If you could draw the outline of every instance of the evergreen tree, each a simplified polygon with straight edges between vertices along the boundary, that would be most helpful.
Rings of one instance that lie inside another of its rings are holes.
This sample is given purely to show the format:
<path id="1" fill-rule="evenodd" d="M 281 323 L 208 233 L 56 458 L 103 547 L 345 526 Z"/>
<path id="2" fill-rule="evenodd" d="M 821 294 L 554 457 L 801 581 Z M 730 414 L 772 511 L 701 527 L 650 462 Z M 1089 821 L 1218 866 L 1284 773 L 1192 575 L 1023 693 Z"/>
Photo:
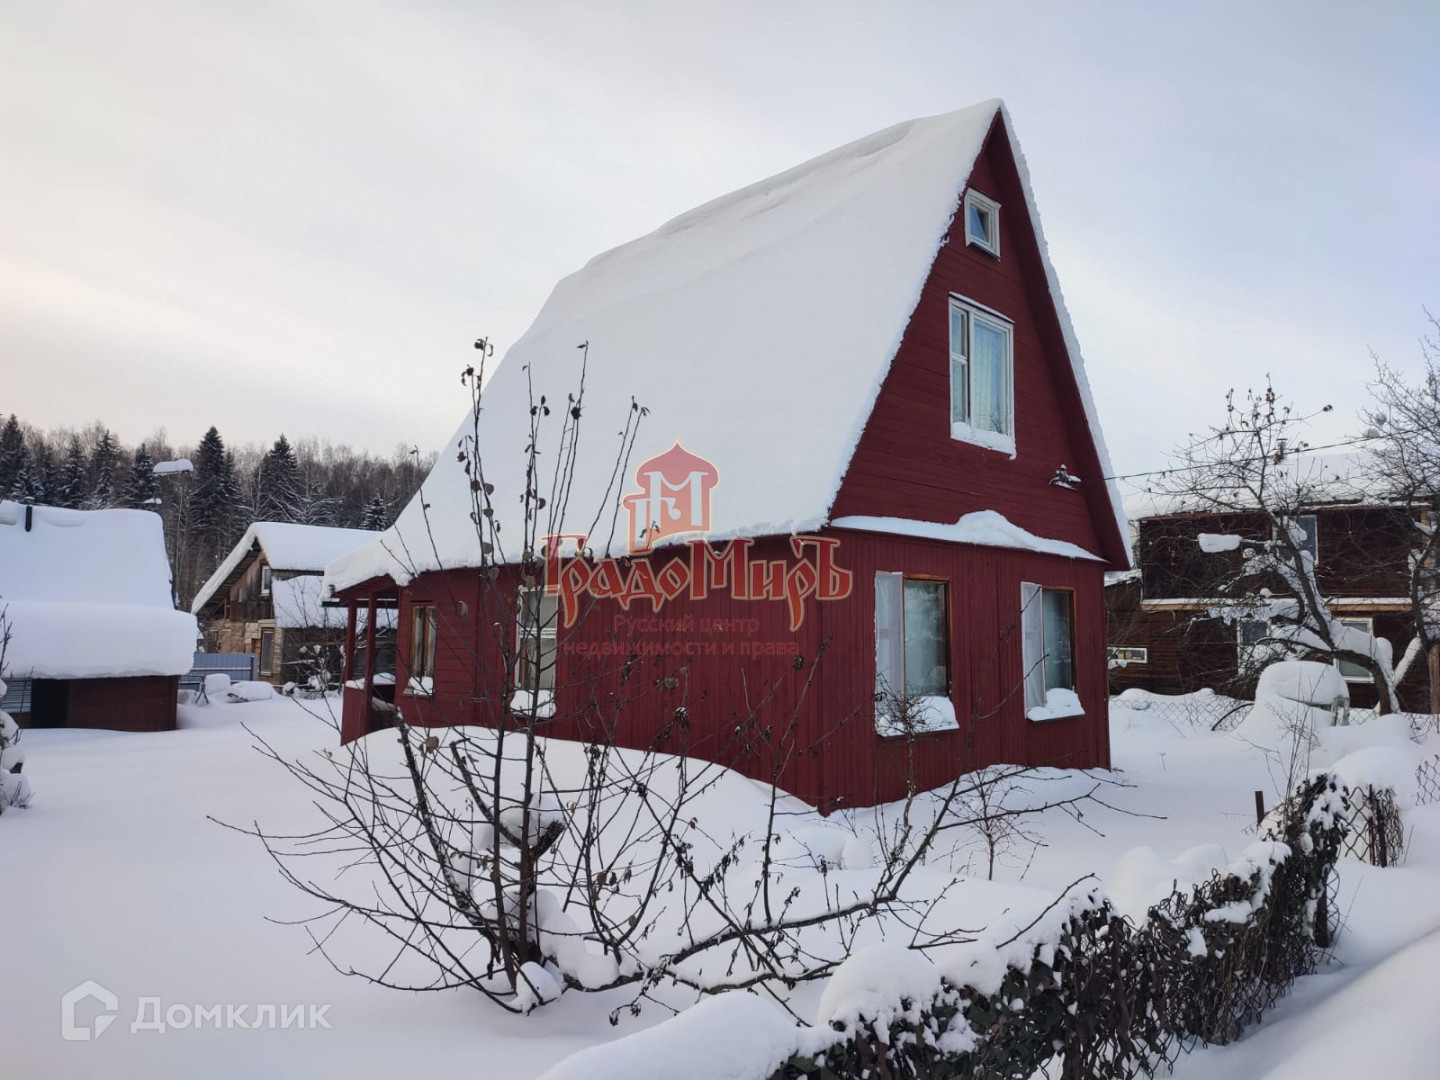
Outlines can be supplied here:
<path id="1" fill-rule="evenodd" d="M 17 491 L 17 482 L 21 469 L 28 461 L 29 455 L 25 445 L 23 433 L 13 412 L 0 430 L 0 497 L 7 497 Z"/>
<path id="2" fill-rule="evenodd" d="M 154 509 L 159 505 L 161 494 L 159 481 L 154 472 L 154 462 L 147 449 L 142 445 L 135 452 L 124 502 L 130 507 L 139 509 L 143 508 Z"/>
<path id="3" fill-rule="evenodd" d="M 14 498 L 27 504 L 34 505 L 45 504 L 47 492 L 43 470 L 28 452 L 22 455 L 18 474 L 15 479 L 12 492 Z"/>
<path id="4" fill-rule="evenodd" d="M 390 524 L 388 508 L 378 493 L 372 495 L 365 507 L 360 527 L 367 530 L 378 531 L 384 530 Z"/>
<path id="5" fill-rule="evenodd" d="M 227 528 L 222 538 L 223 544 L 227 547 L 237 541 L 250 522 L 246 509 L 244 495 L 240 482 L 233 452 L 227 450 L 219 484 L 222 503 L 231 508 Z"/>
<path id="6" fill-rule="evenodd" d="M 52 493 L 53 505 L 71 509 L 78 509 L 83 506 L 88 495 L 87 466 L 83 449 L 78 436 L 71 435 L 61 469 L 59 484 Z"/>
<path id="7" fill-rule="evenodd" d="M 203 437 L 197 449 L 194 464 L 193 487 L 190 494 L 190 518 L 195 540 L 208 549 L 213 549 L 227 537 L 237 508 L 231 498 L 232 485 L 227 481 L 228 457 L 223 440 L 216 427 L 211 426 Z"/>
<path id="8" fill-rule="evenodd" d="M 119 448 L 115 439 L 108 429 L 102 428 L 91 452 L 89 467 L 89 495 L 87 506 L 94 508 L 104 508 L 114 505 L 117 501 L 115 469 Z"/>
<path id="9" fill-rule="evenodd" d="M 262 460 L 258 480 L 258 519 L 265 521 L 292 522 L 303 519 L 299 464 L 293 449 L 285 435 L 281 434 Z"/>

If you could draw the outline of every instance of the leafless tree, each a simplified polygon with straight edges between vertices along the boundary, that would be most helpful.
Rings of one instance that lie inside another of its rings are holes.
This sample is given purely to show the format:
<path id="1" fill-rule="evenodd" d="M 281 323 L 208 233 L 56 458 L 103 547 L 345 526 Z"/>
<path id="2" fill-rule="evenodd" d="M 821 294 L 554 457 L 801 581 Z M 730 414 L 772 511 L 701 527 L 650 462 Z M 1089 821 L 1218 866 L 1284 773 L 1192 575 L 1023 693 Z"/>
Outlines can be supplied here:
<path id="1" fill-rule="evenodd" d="M 1374 406 L 1361 416 L 1369 452 L 1369 470 L 1376 487 L 1389 501 L 1416 511 L 1409 564 L 1408 591 L 1416 634 L 1395 669 L 1398 682 L 1417 658 L 1429 657 L 1440 642 L 1440 340 L 1440 319 L 1430 315 L 1431 333 L 1420 340 L 1423 368 L 1413 381 L 1400 371 L 1376 358 L 1376 375 L 1370 386 Z"/>
<path id="2" fill-rule="evenodd" d="M 1268 384 L 1263 392 L 1247 392 L 1242 401 L 1228 393 L 1224 423 L 1174 450 L 1171 469 L 1157 480 L 1152 491 L 1175 508 L 1207 514 L 1259 517 L 1264 535 L 1247 537 L 1226 533 L 1199 536 L 1201 549 L 1230 561 L 1219 582 L 1216 599 L 1206 615 L 1230 622 L 1257 621 L 1269 626 L 1255 644 L 1282 653 L 1308 654 L 1352 662 L 1370 671 L 1379 690 L 1381 712 L 1398 709 L 1391 655 L 1372 634 L 1347 626 L 1335 618 L 1316 577 L 1312 539 L 1302 527 L 1303 517 L 1316 506 L 1334 500 L 1334 480 L 1322 461 L 1308 456 L 1309 447 L 1302 436 L 1309 418 L 1296 413 Z"/>
<path id="3" fill-rule="evenodd" d="M 870 828 L 876 842 L 859 875 L 832 876 L 829 859 L 792 834 L 793 823 L 814 813 L 782 791 L 782 777 L 846 723 L 868 719 L 873 702 L 863 701 L 817 737 L 803 733 L 798 718 L 822 680 L 827 648 L 795 661 L 784 676 L 754 687 L 737 671 L 742 706 L 722 718 L 709 714 L 715 703 L 693 697 L 685 658 L 639 658 L 617 639 L 613 667 L 590 667 L 570 685 L 542 693 L 534 673 L 545 664 L 544 616 L 517 619 L 517 608 L 538 598 L 544 537 L 574 532 L 615 535 L 621 482 L 644 410 L 634 402 L 618 436 L 611 486 L 595 519 L 567 529 L 580 425 L 584 422 L 584 379 L 563 404 L 530 393 L 523 504 L 515 518 L 493 503 L 496 462 L 479 457 L 485 372 L 479 367 L 466 370 L 473 424 L 455 451 L 468 481 L 478 560 L 480 642 L 456 658 L 477 668 L 491 726 L 461 726 L 474 715 L 438 712 L 429 727 L 418 727 L 402 694 L 389 729 L 312 757 L 294 760 L 262 743 L 262 749 L 310 791 L 322 817 L 313 830 L 284 834 L 251 825 L 286 879 L 320 904 L 305 922 L 317 950 L 342 972 L 410 991 L 472 988 L 503 1009 L 523 1014 L 567 991 L 633 990 L 625 1008 L 636 1010 L 663 984 L 702 993 L 756 987 L 783 1001 L 788 987 L 828 975 L 846 957 L 861 927 L 878 919 L 905 931 L 919 949 L 960 938 L 956 927 L 933 925 L 937 896 L 914 897 L 904 887 L 944 835 L 983 823 L 998 835 L 1001 808 L 983 792 L 1031 770 L 1015 767 L 977 779 L 963 774 L 936 792 L 915 791 Z M 743 782 L 715 762 L 742 759 L 765 780 L 766 800 L 743 821 L 727 820 L 737 804 L 721 788 Z M 1080 807 L 1111 781 L 1095 776 L 1012 812 L 1026 815 Z M 670 717 L 645 748 L 622 749 L 615 733 L 640 708 Z M 427 517 L 426 536 L 386 536 L 402 560 L 413 544 L 439 557 Z M 588 724 L 583 741 L 562 743 L 545 736 L 560 721 Z M 396 671 L 396 684 L 417 684 L 411 673 Z M 568 716 L 557 713 L 566 701 L 582 703 Z"/>

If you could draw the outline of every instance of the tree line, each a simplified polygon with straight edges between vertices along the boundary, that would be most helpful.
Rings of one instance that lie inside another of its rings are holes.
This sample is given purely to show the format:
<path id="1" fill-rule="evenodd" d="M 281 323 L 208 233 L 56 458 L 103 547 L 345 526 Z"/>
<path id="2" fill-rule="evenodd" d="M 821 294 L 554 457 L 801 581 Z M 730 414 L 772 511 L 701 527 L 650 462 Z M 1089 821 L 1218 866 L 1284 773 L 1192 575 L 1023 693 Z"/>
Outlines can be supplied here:
<path id="1" fill-rule="evenodd" d="M 252 444 L 230 448 L 214 425 L 193 444 L 172 443 L 163 428 L 134 446 L 125 446 L 103 423 L 95 422 L 82 430 L 38 428 L 10 414 L 0 426 L 0 496 L 31 504 L 80 509 L 120 507 L 153 510 L 163 517 L 178 602 L 184 607 L 252 522 L 271 521 L 378 530 L 388 527 L 431 469 L 436 457 L 402 445 L 387 457 L 309 436 L 293 443 L 283 433 L 267 448 Z M 190 459 L 194 471 L 169 472 L 163 463 Z"/>

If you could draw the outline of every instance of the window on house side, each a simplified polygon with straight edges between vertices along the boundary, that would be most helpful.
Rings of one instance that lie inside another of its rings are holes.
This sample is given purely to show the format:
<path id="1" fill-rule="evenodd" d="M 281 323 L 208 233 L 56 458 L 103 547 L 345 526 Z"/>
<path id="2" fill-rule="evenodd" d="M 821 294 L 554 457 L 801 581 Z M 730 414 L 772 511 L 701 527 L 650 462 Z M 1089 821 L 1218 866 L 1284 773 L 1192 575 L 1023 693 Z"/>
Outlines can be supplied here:
<path id="1" fill-rule="evenodd" d="M 1341 676 L 1347 681 L 1364 682 L 1371 682 L 1373 677 L 1370 671 L 1364 667 L 1351 661 L 1343 660 L 1336 660 L 1336 666 Z M 1373 619 L 1368 617 L 1354 617 L 1352 618 L 1341 618 L 1337 620 L 1343 626 L 1373 635 Z"/>
<path id="2" fill-rule="evenodd" d="M 909 703 L 918 713 L 912 719 L 921 730 L 940 730 L 956 727 L 951 697 L 948 583 L 940 580 L 906 577 L 903 573 L 883 572 L 876 574 L 876 680 L 877 712 L 882 730 L 901 703 Z"/>
<path id="3" fill-rule="evenodd" d="M 951 405 L 951 437 L 1013 452 L 1013 334 L 1011 325 L 1004 320 L 952 297 L 949 317 Z"/>
<path id="4" fill-rule="evenodd" d="M 263 675 L 272 675 L 274 670 L 274 629 L 262 629 L 260 634 L 259 657 L 259 673 Z"/>
<path id="5" fill-rule="evenodd" d="M 268 566 L 262 566 L 260 574 L 260 593 L 262 597 L 267 597 L 271 595 L 272 589 L 272 569 Z"/>
<path id="6" fill-rule="evenodd" d="M 1034 583 L 1023 583 L 1021 620 L 1026 714 L 1043 709 L 1044 714 L 1031 716 L 1038 719 L 1057 719 L 1062 716 L 1079 715 L 1079 703 L 1075 697 L 1074 630 L 1073 594 L 1070 590 L 1045 588 Z M 1065 692 L 1055 696 L 1054 691 Z"/>
<path id="7" fill-rule="evenodd" d="M 1297 515 L 1291 520 L 1296 528 L 1303 534 L 1303 538 L 1298 545 L 1300 550 L 1309 552 L 1313 563 L 1318 563 L 1318 527 L 1316 515 L 1310 514 Z"/>
<path id="8" fill-rule="evenodd" d="M 974 190 L 969 190 L 965 197 L 965 235 L 967 245 L 976 247 L 998 258 L 1000 254 L 999 225 L 1000 203 Z"/>
<path id="9" fill-rule="evenodd" d="M 427 691 L 431 690 L 430 682 L 434 675 L 438 623 L 436 606 L 432 604 L 416 604 L 411 607 L 412 622 L 411 627 L 410 670 L 409 674 L 412 688 Z"/>
<path id="10" fill-rule="evenodd" d="M 558 598 L 544 593 L 542 587 L 522 589 L 517 624 L 517 684 L 519 689 L 532 693 L 554 693 L 557 639 Z"/>

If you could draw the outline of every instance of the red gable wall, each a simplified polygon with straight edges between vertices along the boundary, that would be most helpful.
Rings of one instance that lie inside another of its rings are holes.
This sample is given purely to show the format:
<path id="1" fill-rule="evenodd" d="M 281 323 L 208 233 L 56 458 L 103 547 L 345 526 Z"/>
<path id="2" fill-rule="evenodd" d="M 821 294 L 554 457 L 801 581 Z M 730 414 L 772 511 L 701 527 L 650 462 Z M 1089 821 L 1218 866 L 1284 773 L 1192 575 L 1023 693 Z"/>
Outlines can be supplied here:
<path id="1" fill-rule="evenodd" d="M 956 214 L 947 244 L 941 248 L 840 489 L 830 516 L 869 515 L 952 522 L 969 512 L 991 508 L 1040 536 L 1069 541 L 1119 564 L 1127 562 L 1050 294 L 1015 163 L 998 116 L 971 176 L 971 186 L 1001 203 L 1001 259 L 965 244 L 963 214 Z M 1013 320 L 1016 458 L 950 438 L 948 300 L 952 293 L 990 308 Z M 1078 493 L 1047 484 L 1061 463 L 1084 480 Z"/>

